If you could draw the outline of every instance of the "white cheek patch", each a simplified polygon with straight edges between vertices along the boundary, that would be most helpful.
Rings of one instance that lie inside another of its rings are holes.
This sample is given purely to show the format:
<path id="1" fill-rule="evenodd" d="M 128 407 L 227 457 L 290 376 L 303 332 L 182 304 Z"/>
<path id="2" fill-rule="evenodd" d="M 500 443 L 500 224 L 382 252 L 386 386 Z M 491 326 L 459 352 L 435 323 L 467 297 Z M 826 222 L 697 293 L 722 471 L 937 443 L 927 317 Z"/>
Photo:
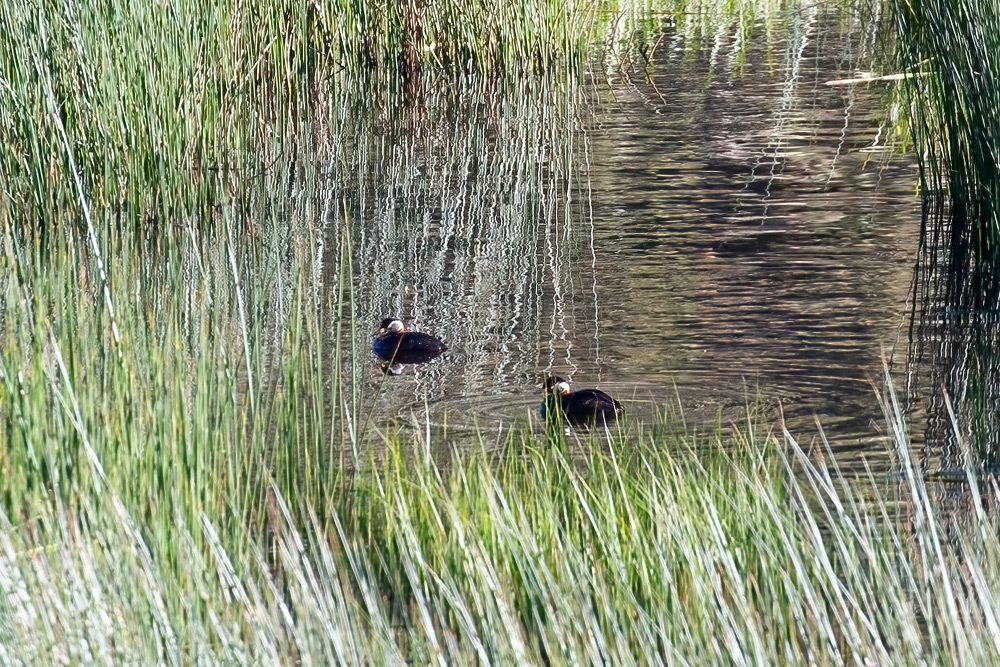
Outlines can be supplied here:
<path id="1" fill-rule="evenodd" d="M 400 332 L 404 330 L 404 326 L 402 322 L 398 320 L 394 320 L 388 324 L 387 330 L 392 333 L 396 333 Z"/>
<path id="2" fill-rule="evenodd" d="M 561 394 L 565 394 L 570 392 L 570 386 L 568 382 L 562 381 L 563 382 L 558 382 L 555 386 L 557 393 Z"/>

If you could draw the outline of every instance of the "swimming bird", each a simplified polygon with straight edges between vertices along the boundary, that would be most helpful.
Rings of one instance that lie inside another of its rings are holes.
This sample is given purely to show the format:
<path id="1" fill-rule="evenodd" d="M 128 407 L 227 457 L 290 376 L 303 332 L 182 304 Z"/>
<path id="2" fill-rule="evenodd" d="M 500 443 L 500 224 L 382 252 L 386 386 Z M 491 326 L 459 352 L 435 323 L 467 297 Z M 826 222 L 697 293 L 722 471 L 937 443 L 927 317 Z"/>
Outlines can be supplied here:
<path id="1" fill-rule="evenodd" d="M 439 356 L 448 349 L 446 345 L 436 337 L 426 334 L 407 330 L 400 319 L 391 317 L 383 320 L 373 343 L 373 352 L 380 358 L 388 362 L 393 366 L 400 364 L 417 364 L 427 362 Z"/>
<path id="2" fill-rule="evenodd" d="M 596 389 L 583 389 L 573 392 L 568 381 L 560 377 L 550 375 L 545 382 L 545 404 L 546 412 L 553 411 L 557 408 L 568 421 L 575 425 L 589 425 L 599 421 L 612 424 L 624 410 L 622 404 L 604 392 Z"/>

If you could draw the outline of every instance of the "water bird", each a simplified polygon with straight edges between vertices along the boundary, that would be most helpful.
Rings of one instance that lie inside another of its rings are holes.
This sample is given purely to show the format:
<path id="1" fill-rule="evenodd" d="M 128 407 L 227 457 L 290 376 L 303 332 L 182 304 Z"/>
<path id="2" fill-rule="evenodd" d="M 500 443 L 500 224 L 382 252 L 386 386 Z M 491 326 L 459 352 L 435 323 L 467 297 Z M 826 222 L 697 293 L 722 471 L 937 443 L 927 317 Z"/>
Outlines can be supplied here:
<path id="1" fill-rule="evenodd" d="M 557 410 L 573 425 L 590 425 L 600 421 L 612 424 L 624 410 L 622 404 L 604 392 L 596 389 L 583 389 L 576 391 L 571 390 L 569 382 L 562 377 L 551 376 L 546 379 L 544 388 L 545 402 L 543 409 L 546 413 Z"/>
<path id="2" fill-rule="evenodd" d="M 389 368 L 395 369 L 400 364 L 418 364 L 427 362 L 439 356 L 448 349 L 442 341 L 432 335 L 407 330 L 400 319 L 394 317 L 384 318 L 374 340 L 372 349 L 374 354 L 390 364 Z"/>

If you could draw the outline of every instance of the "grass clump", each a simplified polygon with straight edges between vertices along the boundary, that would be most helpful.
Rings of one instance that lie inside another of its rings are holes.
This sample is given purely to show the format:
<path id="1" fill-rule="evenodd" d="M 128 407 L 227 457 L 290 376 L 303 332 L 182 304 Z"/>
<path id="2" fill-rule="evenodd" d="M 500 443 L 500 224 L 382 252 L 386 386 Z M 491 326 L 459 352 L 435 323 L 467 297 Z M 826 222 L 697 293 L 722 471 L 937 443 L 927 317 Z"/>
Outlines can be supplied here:
<path id="1" fill-rule="evenodd" d="M 893 6 L 897 38 L 895 42 L 900 66 L 908 76 L 902 79 L 903 89 L 909 93 L 910 129 L 914 138 L 924 187 L 931 192 L 946 191 L 959 206 L 981 206 L 983 214 L 995 213 L 999 172 L 995 153 L 1000 127 L 993 111 L 1000 100 L 1000 4 L 994 1 L 972 2 L 958 0 L 918 4 L 900 3 Z M 977 222 L 983 224 L 970 230 L 981 252 L 996 246 L 989 233 L 991 222 L 988 215 L 983 220 L 969 219 L 970 224 Z"/>

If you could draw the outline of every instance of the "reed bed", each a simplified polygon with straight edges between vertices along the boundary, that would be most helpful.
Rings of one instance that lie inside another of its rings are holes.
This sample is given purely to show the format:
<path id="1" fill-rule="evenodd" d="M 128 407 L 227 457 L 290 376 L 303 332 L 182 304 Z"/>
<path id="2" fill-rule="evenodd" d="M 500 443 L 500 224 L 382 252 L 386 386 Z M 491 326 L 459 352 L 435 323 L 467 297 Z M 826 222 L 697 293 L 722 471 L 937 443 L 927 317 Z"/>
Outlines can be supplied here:
<path id="1" fill-rule="evenodd" d="M 581 62 L 593 28 L 595 7 L 547 0 L 497 4 L 443 1 L 395 3 L 234 3 L 221 6 L 188 0 L 168 5 L 109 0 L 80 6 L 49 2 L 11 5 L 0 11 L 0 137 L 0 169 L 8 196 L 3 203 L 8 214 L 37 228 L 59 226 L 54 216 L 70 210 L 80 220 L 91 206 L 115 210 L 123 223 L 167 226 L 180 215 L 203 215 L 213 196 L 211 173 L 256 174 L 272 166 L 260 152 L 270 136 L 293 136 L 320 96 L 348 89 L 363 89 L 356 104 L 383 110 L 386 95 L 400 95 L 415 81 L 442 76 L 487 73 L 499 79 L 537 71 L 569 71 Z"/>
<path id="2" fill-rule="evenodd" d="M 428 239 L 445 239 L 459 282 L 481 296 L 502 282 L 516 288 L 489 311 L 524 328 L 500 331 L 503 360 L 525 353 L 511 341 L 565 321 L 566 265 L 584 251 L 569 235 L 586 182 L 579 179 L 579 86 L 565 77 L 593 36 L 599 8 L 559 2 L 492 3 L 155 4 L 108 1 L 95 4 L 13 3 L 0 12 L 0 663 L 126 663 L 700 663 L 872 664 L 885 661 L 986 663 L 996 659 L 998 555 L 994 485 L 970 476 L 963 512 L 954 512 L 913 468 L 902 412 L 891 393 L 885 397 L 889 447 L 899 462 L 899 476 L 844 477 L 820 433 L 810 448 L 755 421 L 699 436 L 673 424 L 631 425 L 606 439 L 575 441 L 525 421 L 503 431 L 477 431 L 475 445 L 458 451 L 445 428 L 400 429 L 376 419 L 371 407 L 384 387 L 367 379 L 366 326 L 372 313 L 392 307 L 432 313 L 425 299 L 390 293 L 377 283 L 380 255 L 444 270 L 443 255 Z M 693 39 L 731 40 L 734 63 L 759 16 L 739 2 L 743 23 L 707 9 L 675 14 Z M 635 30 L 653 30 L 654 20 L 640 7 L 603 33 L 642 52 Z M 468 109 L 451 104 L 438 70 L 479 82 Z M 495 267 L 494 283 L 478 283 L 477 265 Z M 448 331 L 459 339 L 483 323 L 473 320 Z M 487 117 L 482 127 L 462 125 L 467 111 Z M 378 218 L 366 205 L 374 198 L 387 202 Z M 413 236 L 413 219 L 435 233 Z M 491 351 L 469 347 L 484 366 Z"/>
<path id="3" fill-rule="evenodd" d="M 606 437 L 572 439 L 525 422 L 459 450 L 437 426 L 398 431 L 367 419 L 370 395 L 355 387 L 351 358 L 328 333 L 352 307 L 345 277 L 313 286 L 321 242 L 314 219 L 286 213 L 262 193 L 220 207 L 225 226 L 161 248 L 140 229 L 118 232 L 107 292 L 93 277 L 91 248 L 65 236 L 39 246 L 16 246 L 9 234 L 2 261 L 5 288 L 0 398 L 6 417 L 0 434 L 3 504 L 0 540 L 0 649 L 4 663 L 96 662 L 523 663 L 869 664 L 889 661 L 987 664 L 999 653 L 992 634 L 999 569 L 994 482 L 971 475 L 954 495 L 929 487 L 913 463 L 902 411 L 891 391 L 884 397 L 888 439 L 899 474 L 842 475 L 821 431 L 801 447 L 791 434 L 767 429 L 756 415 L 728 430 L 693 434 L 674 422 L 630 423 Z M 250 220 L 268 220 L 281 224 L 261 235 L 234 233 Z M 280 192 L 283 175 L 267 187 Z"/>
<path id="4" fill-rule="evenodd" d="M 274 455 L 265 441 L 227 430 L 243 411 L 220 375 L 205 388 L 220 401 L 206 439 L 154 430 L 126 474 L 121 442 L 106 442 L 115 429 L 88 431 L 71 398 L 86 387 L 55 378 L 47 393 L 8 380 L 5 388 L 23 387 L 17 419 L 7 428 L 3 451 L 41 462 L 3 469 L 28 473 L 22 486 L 5 474 L 5 488 L 20 494 L 19 513 L 5 512 L 0 542 L 0 646 L 5 664 L 70 662 L 379 663 L 714 664 L 987 664 L 1000 653 L 994 634 L 1000 566 L 993 481 L 969 477 L 958 507 L 927 485 L 910 460 L 905 426 L 891 390 L 884 400 L 898 476 L 843 476 L 821 432 L 806 450 L 790 434 L 765 430 L 752 418 L 728 431 L 702 434 L 633 425 L 605 440 L 541 435 L 524 424 L 511 430 L 500 445 L 450 453 L 418 435 L 379 442 L 381 453 L 350 473 L 342 468 L 322 484 L 296 486 L 239 461 L 264 463 Z M 56 430 L 60 422 L 81 450 L 73 461 L 63 447 L 44 448 L 29 428 Z M 68 400 L 45 424 L 35 424 L 26 408 L 40 392 Z M 294 442 L 302 431 L 291 421 L 277 434 L 281 442 Z M 181 411 L 165 400 L 158 423 Z"/>

